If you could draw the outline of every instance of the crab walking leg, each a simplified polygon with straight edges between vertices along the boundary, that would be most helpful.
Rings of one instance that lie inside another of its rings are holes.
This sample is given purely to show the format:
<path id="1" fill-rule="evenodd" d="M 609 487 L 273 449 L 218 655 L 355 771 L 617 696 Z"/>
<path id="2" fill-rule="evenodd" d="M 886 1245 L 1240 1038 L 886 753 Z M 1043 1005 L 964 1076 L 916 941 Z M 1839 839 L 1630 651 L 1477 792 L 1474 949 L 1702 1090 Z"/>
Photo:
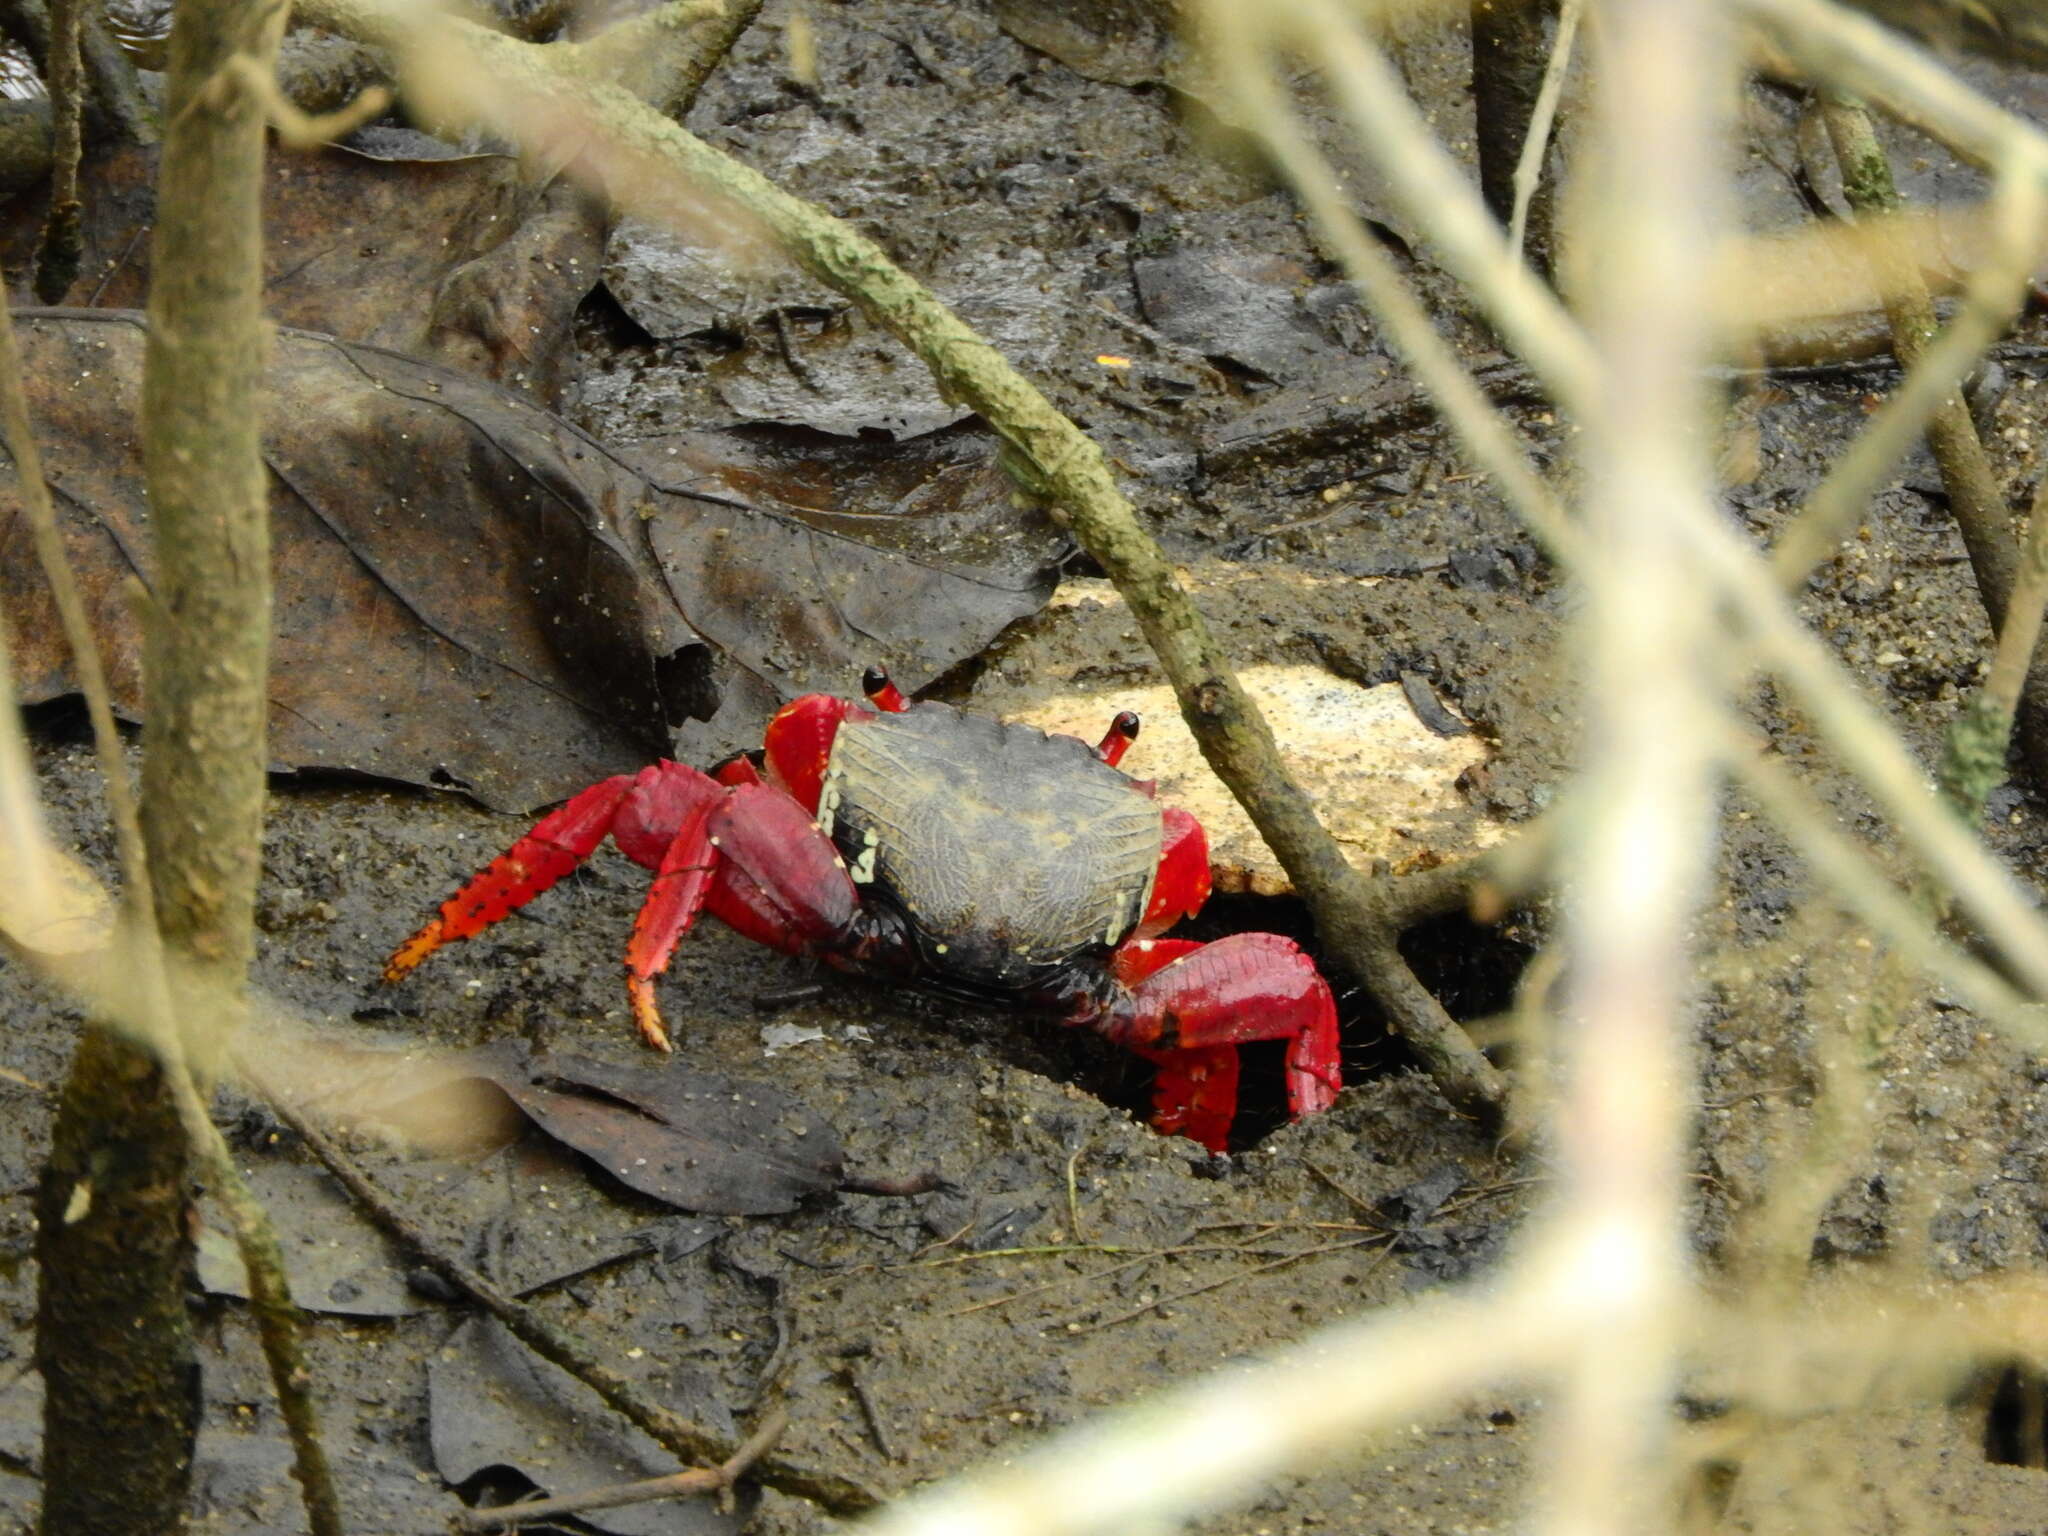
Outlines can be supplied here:
<path id="1" fill-rule="evenodd" d="M 620 805 L 637 783 L 636 776 L 620 775 L 588 787 L 536 824 L 532 830 L 440 906 L 439 913 L 395 950 L 382 973 L 385 982 L 397 982 L 442 944 L 471 937 L 538 896 L 587 859 L 610 830 Z"/>
<path id="2" fill-rule="evenodd" d="M 1162 1135 L 1180 1135 L 1196 1141 L 1217 1154 L 1229 1151 L 1229 1133 L 1236 1116 L 1240 1063 L 1236 1045 L 1158 1051 L 1140 1048 L 1137 1053 L 1153 1061 L 1157 1068 L 1151 1126 Z"/>
<path id="3" fill-rule="evenodd" d="M 668 846 L 640 910 L 626 950 L 627 990 L 633 1017 L 646 1043 L 666 1053 L 673 1049 L 654 999 L 653 978 L 666 969 L 675 947 L 704 906 L 718 862 L 707 825 L 720 804 L 714 800 L 696 806 Z"/>
<path id="4" fill-rule="evenodd" d="M 628 992 L 635 1019 L 647 1043 L 665 1051 L 671 1048 L 654 999 L 654 978 L 666 970 L 675 948 L 705 908 L 746 937 L 793 954 L 816 953 L 845 939 L 853 928 L 858 896 L 831 842 L 818 832 L 808 813 L 781 791 L 762 784 L 742 784 L 694 810 L 668 847 L 627 948 Z"/>
<path id="5" fill-rule="evenodd" d="M 1287 1039 L 1285 1078 L 1290 1111 L 1295 1118 L 1329 1109 L 1341 1087 L 1338 1032 L 1333 995 L 1307 955 L 1289 939 L 1265 932 L 1233 935 L 1188 951 L 1144 978 L 1098 1027 L 1108 1036 L 1142 1052 L 1188 1050 L 1268 1039 Z M 1188 941 L 1149 941 L 1149 954 L 1157 956 L 1168 945 Z M 1120 954 L 1117 969 L 1143 968 L 1143 957 L 1126 962 Z"/>

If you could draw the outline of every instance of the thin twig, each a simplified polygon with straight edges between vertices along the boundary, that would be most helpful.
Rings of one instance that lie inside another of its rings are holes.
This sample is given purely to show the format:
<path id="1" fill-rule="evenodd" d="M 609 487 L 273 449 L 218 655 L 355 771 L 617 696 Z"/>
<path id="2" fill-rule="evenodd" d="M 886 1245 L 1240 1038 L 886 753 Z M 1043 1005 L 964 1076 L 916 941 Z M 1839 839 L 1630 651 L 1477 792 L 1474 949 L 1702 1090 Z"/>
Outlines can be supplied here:
<path id="1" fill-rule="evenodd" d="M 1577 28 L 1586 0 L 1561 0 L 1552 51 L 1548 61 L 1513 178 L 1515 197 L 1508 237 L 1509 253 L 1517 259 L 1522 258 L 1530 207 L 1541 181 L 1543 166 L 1563 85 L 1569 70 Z"/>
<path id="2" fill-rule="evenodd" d="M 1947 326 L 1919 356 L 1850 448 L 1835 461 L 1779 536 L 1772 560 L 1776 578 L 1789 589 L 1796 589 L 1862 517 L 1872 497 L 1942 401 L 1952 395 L 1975 362 L 2010 321 L 2022 303 L 2039 248 L 2043 224 L 2044 184 L 2021 167 L 2008 166 L 1998 179 L 1987 208 L 1988 248 L 1964 287 L 1959 308 Z"/>
<path id="3" fill-rule="evenodd" d="M 1087 1241 L 1082 1225 L 1079 1201 L 1077 1170 L 1079 1161 L 1086 1149 L 1088 1142 L 1084 1139 L 1068 1158 L 1065 1165 L 1065 1186 L 1069 1216 L 1070 1236 L 1078 1243 Z"/>
<path id="4" fill-rule="evenodd" d="M 1358 1450 L 1360 1426 L 1403 1422 L 1407 1414 L 1434 1411 L 1464 1390 L 1541 1371 L 1555 1358 L 1560 1341 L 1558 1296 L 1508 1289 L 1482 1297 L 1441 1293 L 1360 1321 L 1338 1324 L 1251 1367 L 1186 1384 L 1065 1431 L 1044 1445 L 909 1496 L 877 1515 L 866 1528 L 870 1536 L 960 1536 L 964 1533 L 1085 1533 L 1145 1529 L 1203 1512 L 1291 1467 L 1323 1467 Z"/>
<path id="5" fill-rule="evenodd" d="M 1949 727 L 1940 775 L 1943 793 L 1959 816 L 1972 824 L 1981 816 L 1988 792 L 2004 778 L 2008 745 L 2027 690 L 2036 686 L 2037 657 L 2044 605 L 2048 605 L 2048 478 L 2044 478 L 2034 499 L 2027 533 L 1987 677 Z"/>
<path id="6" fill-rule="evenodd" d="M 1568 1031 L 1559 1032 L 1558 1200 L 1543 1219 L 1537 1259 L 1580 1313 L 1557 1384 L 1547 1395 L 1547 1530 L 1578 1536 L 1618 1536 L 1662 1525 L 1670 1505 L 1672 1397 L 1678 1386 L 1686 1274 L 1682 1172 L 1689 1157 L 1690 931 L 1712 864 L 1718 743 L 1710 729 L 1720 669 L 1701 663 L 1714 635 L 1713 611 L 1692 571 L 1686 526 L 1718 513 L 1701 445 L 1712 433 L 1699 373 L 1713 336 L 1706 298 L 1725 196 L 1719 152 L 1735 87 L 1727 17 L 1711 0 L 1604 0 L 1599 9 L 1598 201 L 1574 240 L 1601 279 L 1586 296 L 1587 337 L 1598 358 L 1582 457 L 1592 555 L 1584 567 L 1586 723 L 1579 791 L 1598 812 L 1578 826 L 1568 877 Z"/>
<path id="7" fill-rule="evenodd" d="M 1731 730 L 1725 757 L 1740 780 L 1834 898 L 1867 923 L 1879 939 L 1908 958 L 1972 1010 L 2030 1052 L 2048 1051 L 2048 1005 L 2026 998 L 1993 969 L 1945 939 L 1927 922 L 1925 911 L 1903 896 L 1850 838 L 1836 828 L 1834 815 L 1774 756 L 1744 745 L 1746 734 Z"/>
<path id="8" fill-rule="evenodd" d="M 866 1426 L 878 1449 L 886 1460 L 897 1461 L 900 1457 L 880 1410 L 863 1372 L 856 1361 L 849 1360 L 843 1367 L 842 1373 L 859 1406 Z"/>
<path id="9" fill-rule="evenodd" d="M 787 1426 L 787 1411 L 778 1405 L 765 1416 L 760 1426 L 722 1464 L 712 1468 L 693 1468 L 664 1476 L 605 1486 L 575 1494 L 508 1505 L 464 1511 L 455 1521 L 460 1530 L 495 1531 L 557 1516 L 663 1500 L 725 1493 L 770 1450 Z"/>
<path id="10" fill-rule="evenodd" d="M 1908 368 L 1922 361 L 1936 330 L 1932 300 L 1916 261 L 1896 236 L 1895 218 L 1902 206 L 1886 153 L 1861 105 L 1833 91 L 1823 92 L 1821 113 L 1840 165 L 1844 192 L 1867 238 L 1866 250 L 1892 330 L 1894 352 Z M 1927 419 L 1926 436 L 1994 629 L 2004 628 L 2019 575 L 2019 555 L 2008 509 L 1966 402 L 1955 392 L 1942 397 Z M 2048 667 L 2038 670 L 2020 704 L 2021 738 L 2032 780 L 2048 786 Z"/>
<path id="11" fill-rule="evenodd" d="M 1722 586 L 1764 664 L 1776 668 L 1810 708 L 1926 864 L 1951 885 L 2013 966 L 2048 997 L 2048 929 L 2005 871 L 1937 805 L 1905 749 L 1843 674 L 1839 664 L 1758 579 L 1756 558 L 1718 518 L 1685 517 L 1702 574 Z M 1200 12 L 1212 35 L 1212 53 L 1234 93 L 1251 103 L 1257 127 L 1319 221 L 1339 244 L 1343 261 L 1468 448 L 1539 537 L 1573 570 L 1587 569 L 1585 545 L 1500 419 L 1492 412 L 1350 209 L 1350 197 L 1295 126 L 1259 64 L 1267 38 L 1238 7 L 1216 1 Z M 1591 386 L 1599 371 L 1584 335 L 1556 299 L 1519 267 L 1483 247 L 1488 221 L 1475 191 L 1453 174 L 1415 214 L 1426 221 L 1449 219 L 1455 238 L 1438 237 L 1461 276 L 1575 414 L 1598 413 L 1601 403 Z M 1388 71 L 1371 63 L 1370 45 L 1332 13 L 1327 0 L 1305 0 L 1330 27 L 1315 38 L 1319 53 L 1344 69 L 1363 69 L 1344 98 L 1387 161 L 1442 160 L 1442 151 L 1404 100 L 1385 101 L 1370 87 Z M 1903 49 L 1857 33 L 1871 55 L 1922 90 L 1926 101 L 1958 99 L 1962 118 L 1982 108 L 2003 121 L 2003 115 Z M 1985 140 L 2021 174 L 2037 177 L 2048 164 L 2048 138 L 2009 123 Z M 1753 7 L 1805 11 L 1810 0 L 1744 0 Z M 1944 96 L 1915 71 L 1946 81 Z"/>
<path id="12" fill-rule="evenodd" d="M 81 155 L 84 84 L 81 38 L 86 0 L 50 0 L 51 44 L 45 74 L 52 105 L 52 140 L 49 207 L 35 270 L 35 294 L 45 305 L 59 302 L 77 275 L 82 249 L 82 213 L 78 189 L 78 174 Z"/>
<path id="13" fill-rule="evenodd" d="M 1099 1270 L 1078 1274 L 1071 1274 L 940 1314 L 948 1319 L 1002 1307 L 1068 1285 L 1086 1281 L 1099 1281 L 1137 1266 L 1157 1260 L 1170 1250 L 1162 1250 L 1137 1255 Z"/>
<path id="14" fill-rule="evenodd" d="M 1128 1311 L 1084 1324 L 1069 1323 L 1058 1329 L 1054 1336 L 1064 1338 L 1080 1337 L 1129 1322 L 1156 1310 L 1286 1267 L 1307 1259 L 1377 1245 L 1391 1252 L 1392 1234 L 1375 1234 L 1283 1255 L 1278 1258 L 1185 1290 L 1160 1296 Z"/>
<path id="15" fill-rule="evenodd" d="M 1897 32 L 1828 0 L 1739 0 L 1738 8 L 1765 25 L 1775 42 L 1819 77 L 1882 104 L 1931 130 L 1960 153 L 1982 165 L 2004 165 L 2018 158 L 2039 175 L 2048 165 L 2048 134 L 2026 119 L 2004 110 Z"/>

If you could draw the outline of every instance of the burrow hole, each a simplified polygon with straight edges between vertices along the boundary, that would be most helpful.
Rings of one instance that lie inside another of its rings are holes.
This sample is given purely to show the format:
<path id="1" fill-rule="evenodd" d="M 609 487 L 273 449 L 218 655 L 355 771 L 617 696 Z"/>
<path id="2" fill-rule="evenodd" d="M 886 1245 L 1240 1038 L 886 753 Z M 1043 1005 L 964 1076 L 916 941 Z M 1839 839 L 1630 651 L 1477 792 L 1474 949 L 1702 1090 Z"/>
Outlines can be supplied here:
<path id="1" fill-rule="evenodd" d="M 1984 1404 L 1983 1450 L 1989 1463 L 2048 1470 L 2048 1376 L 2024 1362 L 2012 1362 L 1986 1371 L 1979 1389 Z"/>

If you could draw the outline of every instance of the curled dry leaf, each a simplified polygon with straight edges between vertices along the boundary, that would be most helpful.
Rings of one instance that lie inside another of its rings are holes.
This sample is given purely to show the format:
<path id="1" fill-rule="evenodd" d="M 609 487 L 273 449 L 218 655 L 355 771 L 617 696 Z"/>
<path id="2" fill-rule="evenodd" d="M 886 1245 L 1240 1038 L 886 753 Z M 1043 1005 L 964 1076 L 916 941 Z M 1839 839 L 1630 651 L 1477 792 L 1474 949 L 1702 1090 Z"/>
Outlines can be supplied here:
<path id="1" fill-rule="evenodd" d="M 789 1212 L 806 1196 L 837 1189 L 843 1177 L 843 1153 L 831 1126 L 791 1096 L 766 1085 L 691 1071 L 678 1065 L 617 1067 L 573 1055 L 526 1059 L 503 1048 L 486 1048 L 461 1062 L 497 1085 L 547 1134 L 583 1153 L 629 1187 L 679 1208 L 709 1214 L 757 1215 Z"/>
<path id="2" fill-rule="evenodd" d="M 386 347 L 507 384 L 543 404 L 555 404 L 573 378 L 576 356 L 570 334 L 576 308 L 595 283 L 606 234 L 601 208 L 564 179 L 535 179 L 515 157 L 498 154 L 451 155 L 436 141 L 414 134 L 415 154 L 376 155 L 338 147 L 268 158 L 264 167 L 265 311 L 277 323 Z M 80 272 L 63 302 L 97 308 L 143 307 L 148 293 L 158 150 L 130 145 L 107 152 L 85 168 L 94 193 L 82 210 Z M 0 215 L 0 254 L 12 271 L 34 250 L 44 218 L 39 198 L 21 198 Z"/>

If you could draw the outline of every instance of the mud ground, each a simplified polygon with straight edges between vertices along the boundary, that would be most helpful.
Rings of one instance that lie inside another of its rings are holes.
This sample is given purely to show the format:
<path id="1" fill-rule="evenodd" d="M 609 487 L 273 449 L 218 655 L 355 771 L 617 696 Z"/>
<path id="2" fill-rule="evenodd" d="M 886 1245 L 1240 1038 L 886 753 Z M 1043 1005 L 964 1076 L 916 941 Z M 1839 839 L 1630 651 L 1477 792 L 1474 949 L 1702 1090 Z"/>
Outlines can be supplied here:
<path id="1" fill-rule="evenodd" d="M 755 1000 L 804 978 L 801 968 L 709 927 L 681 950 L 660 995 L 689 1067 L 772 1081 L 826 1118 L 864 1174 L 940 1173 L 947 1187 L 915 1198 L 819 1197 L 789 1216 L 682 1220 L 531 1136 L 433 1158 L 394 1142 L 343 1068 L 307 1066 L 309 1085 L 346 1110 L 356 1148 L 453 1245 L 545 1277 L 541 1302 L 709 1423 L 730 1421 L 779 1388 L 791 1412 L 786 1453 L 894 1490 L 953 1471 L 1104 1406 L 1496 1265 L 1547 1180 L 1542 1147 L 1509 1154 L 1450 1112 L 1355 996 L 1347 1000 L 1347 1092 L 1329 1115 L 1277 1128 L 1269 1078 L 1247 1149 L 1223 1159 L 1145 1129 L 1140 1064 L 1053 1026 L 845 984 L 768 1013 Z M 1282 193 L 1161 84 L 1099 81 L 1015 40 L 987 10 L 887 4 L 810 8 L 820 61 L 814 86 L 790 79 L 777 3 L 714 78 L 691 122 L 788 186 L 884 233 L 901 260 L 939 283 L 1005 255 L 1033 271 L 1024 350 L 1053 395 L 1103 440 L 1238 660 L 1312 663 L 1372 683 L 1419 671 L 1497 747 L 1479 795 L 1510 820 L 1539 810 L 1570 769 L 1569 590 L 1425 416 L 1386 406 L 1393 367 Z M 375 979 L 383 956 L 462 878 L 521 830 L 450 793 L 279 778 L 267 838 L 258 982 L 322 1044 L 363 1053 L 361 1078 L 388 1084 L 392 1055 L 517 1038 L 659 1073 L 631 1035 L 616 960 L 646 876 L 609 849 L 549 898 L 390 990 Z M 1814 1262 L 1949 1278 L 2037 1268 L 2048 1232 L 2048 1073 L 1943 997 L 1915 994 L 1898 1016 L 1873 1154 L 1826 1215 Z M 1811 1042 L 1875 965 L 1866 938 L 1810 902 L 1806 875 L 1749 805 L 1727 798 L 1722 881 L 1702 917 L 1695 1245 L 1709 1274 L 1768 1185 L 1817 1085 Z M 356 1529 L 438 1531 L 456 1504 L 435 1460 L 471 1429 L 496 1389 L 460 1377 L 462 1310 L 403 1284 L 412 1267 L 307 1188 L 293 1136 L 229 1090 L 221 1111 L 296 1249 L 360 1252 L 355 1291 L 380 1273 L 399 1316 L 323 1315 L 313 1333 L 325 1412 Z M 1988 633 L 1930 464 L 1916 459 L 1883 492 L 1864 531 L 1810 585 L 1804 609 L 1926 758 L 1976 675 Z M 1729 1494 L 1741 1529 L 1791 1529 L 1812 1497 L 1840 1530 L 2035 1528 L 2042 1473 L 1986 1462 L 1981 1409 L 1907 1409 L 1850 1393 L 1778 1438 L 1801 1498 L 1754 1465 Z M 1247 1494 L 1200 1529 L 1244 1533 L 1491 1531 L 1519 1521 L 1543 1405 L 1504 1391 Z M 0 985 L 0 1528 L 28 1528 L 36 1487 L 30 1192 L 77 1019 L 9 964 Z M 1889 383 L 1883 367 L 1730 381 L 1729 514 L 1766 541 Z M 297 1529 L 277 1420 L 242 1305 L 212 1294 L 197 1302 L 207 1356 L 201 1530 Z M 602 296 L 586 309 L 584 424 L 618 440 L 733 417 L 735 339 L 654 338 Z M 962 704 L 1011 708 L 1049 682 L 1151 680 L 1151 661 L 1116 609 L 1084 603 L 1026 623 L 935 691 Z M 1414 938 L 1418 966 L 1489 1039 L 1547 919 L 1534 910 L 1501 934 L 1453 923 Z M 36 720 L 52 815 L 103 873 L 113 854 L 76 713 L 57 707 Z M 2017 502 L 2032 489 L 2045 404 L 2030 321 L 1992 419 L 1994 456 Z M 1815 775 L 1848 824 L 1885 841 L 1872 809 L 1834 773 L 1799 712 L 1761 686 L 1747 703 L 1758 734 Z M 1994 796 L 1993 843 L 2026 878 L 2048 875 L 2048 806 L 2011 785 Z M 1405 62 L 1455 145 L 1463 112 L 1455 41 L 1415 43 Z M 815 1509 L 771 1492 L 746 1517 L 762 1532 L 818 1529 Z M 1478 363 L 1492 346 L 1419 257 L 1416 274 Z M 527 1426 L 524 1461 L 539 1481 L 574 1485 L 553 1430 Z M 1744 192 L 1759 223 L 1783 215 L 1786 178 L 1751 161 Z M 707 1510 L 615 1517 L 609 1530 L 732 1529 Z M 1241 901 L 1220 915 L 1231 926 L 1299 926 L 1288 904 Z M 1568 442 L 1539 399 L 1510 406 L 1546 455 Z"/>

